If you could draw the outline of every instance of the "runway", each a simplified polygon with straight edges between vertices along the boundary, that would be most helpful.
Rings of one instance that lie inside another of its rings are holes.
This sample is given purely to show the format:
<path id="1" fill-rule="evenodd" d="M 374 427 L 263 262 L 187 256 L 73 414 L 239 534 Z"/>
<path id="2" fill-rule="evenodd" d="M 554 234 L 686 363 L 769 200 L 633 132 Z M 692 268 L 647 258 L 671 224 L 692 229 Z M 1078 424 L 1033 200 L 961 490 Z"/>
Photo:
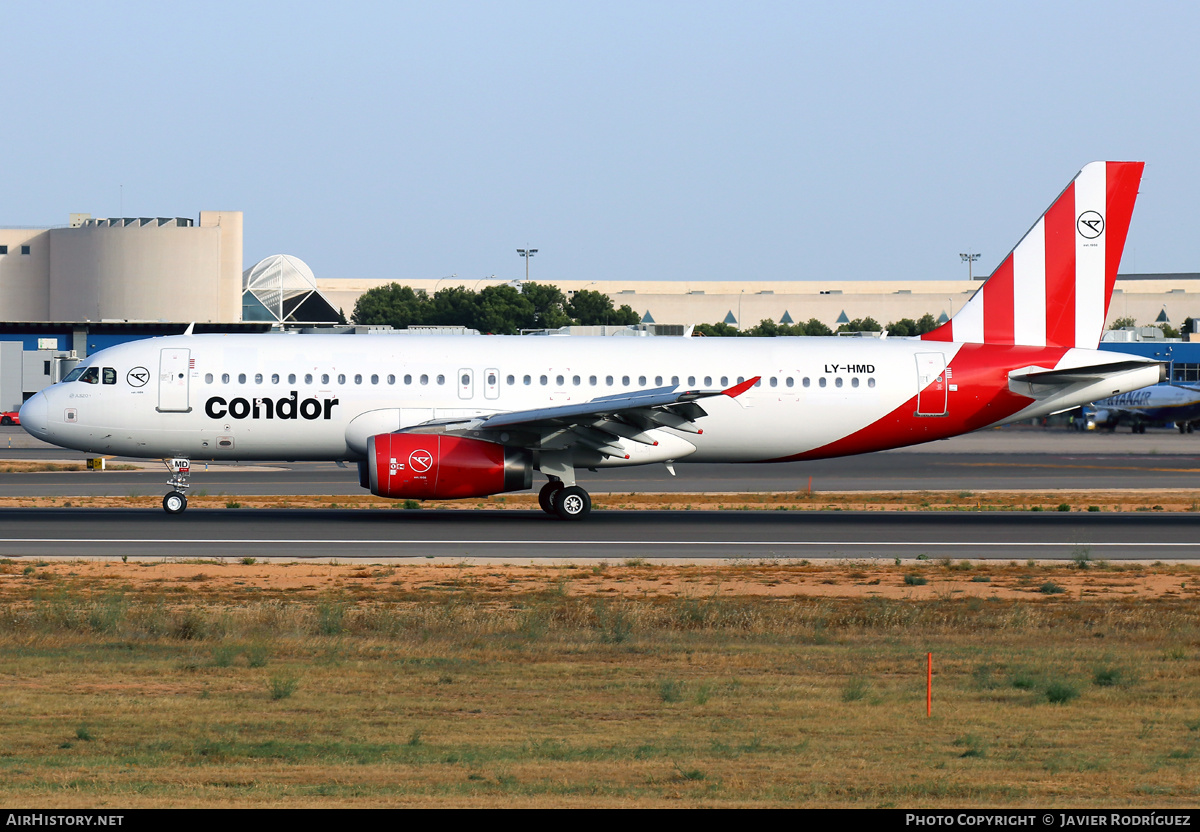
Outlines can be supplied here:
<path id="1" fill-rule="evenodd" d="M 989 513 L 724 511 L 720 512 L 598 511 L 586 523 L 564 523 L 536 511 L 472 510 L 193 510 L 175 518 L 153 509 L 4 509 L 0 511 L 0 555 L 8 557 L 65 556 L 215 558 L 410 558 L 573 559 L 590 558 L 622 561 L 631 558 L 846 559 L 944 557 L 996 560 L 1069 559 L 1084 554 L 1093 559 L 1163 561 L 1200 558 L 1200 514 Z"/>
<path id="2" fill-rule="evenodd" d="M 631 557 L 845 559 L 939 557 L 1017 560 L 1070 558 L 1086 550 L 1090 557 L 1118 560 L 1179 560 L 1200 558 L 1200 514 L 936 512 L 596 511 L 586 523 L 566 524 L 532 510 L 191 510 L 175 518 L 157 510 L 56 508 L 52 509 L 0 509 L 0 556 L 371 558 L 627 559 Z M 580 484 L 596 494 L 640 492 L 786 492 L 811 489 L 816 493 L 835 491 L 1189 489 L 1200 486 L 1200 437 L 1156 430 L 1143 436 L 1076 434 L 1067 431 L 1013 430 L 983 432 L 915 448 L 841 459 L 777 465 L 677 465 L 674 478 L 661 465 L 580 473 Z M 193 468 L 193 492 L 214 495 L 359 495 L 357 471 L 327 463 L 275 463 Z M 164 468 L 129 471 L 0 474 L 0 496 L 157 495 L 166 492 Z M 79 459 L 79 454 L 57 450 L 8 429 L 0 434 L 0 459 Z M 4 437 L 22 447 L 3 449 Z"/>
<path id="3" fill-rule="evenodd" d="M 580 484 L 594 494 L 642 492 L 695 493 L 822 491 L 936 490 L 1111 489 L 1194 488 L 1200 486 L 1200 435 L 1181 435 L 1169 429 L 1142 435 L 1077 434 L 1063 430 L 1008 430 L 983 432 L 912 448 L 847 458 L 783 464 L 676 464 L 674 478 L 663 465 L 578 472 Z M 253 463 L 207 467 L 197 461 L 191 479 L 194 490 L 213 495 L 362 495 L 355 466 L 341 468 L 332 463 Z M 0 474 L 0 497 L 41 496 L 141 496 L 165 493 L 166 470 L 157 461 L 144 470 L 126 471 Z M 9 449 L 0 440 L 0 459 L 81 460 L 80 453 L 55 449 L 7 427 L 0 434 L 19 446 Z"/>

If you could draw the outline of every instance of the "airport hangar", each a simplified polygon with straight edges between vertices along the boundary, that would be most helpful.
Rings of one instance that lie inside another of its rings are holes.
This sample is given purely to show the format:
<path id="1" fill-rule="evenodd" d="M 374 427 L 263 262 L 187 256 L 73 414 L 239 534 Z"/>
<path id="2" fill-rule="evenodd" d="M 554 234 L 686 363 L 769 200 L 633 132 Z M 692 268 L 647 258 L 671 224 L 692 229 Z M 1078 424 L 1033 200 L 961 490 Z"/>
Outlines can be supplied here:
<path id="1" fill-rule="evenodd" d="M 378 328 L 336 326 L 339 310 L 352 311 L 357 298 L 369 289 L 395 282 L 429 294 L 455 285 L 476 291 L 490 279 L 365 280 L 352 278 L 317 278 L 299 258 L 277 254 L 243 270 L 243 214 L 235 211 L 201 211 L 198 218 L 94 218 L 88 214 L 70 214 L 67 226 L 0 229 L 0 410 L 16 410 L 27 397 L 61 378 L 78 360 L 110 345 L 148 337 L 181 333 L 191 323 L 197 332 L 278 332 L 296 330 L 362 335 Z M 616 334 L 646 334 L 718 321 L 746 329 L 765 319 L 790 324 L 815 318 L 831 328 L 868 316 L 882 323 L 931 314 L 941 322 L 952 316 L 981 285 L 982 279 L 952 281 L 837 281 L 818 278 L 792 281 L 547 280 L 569 295 L 582 290 L 605 292 L 616 306 L 630 305 L 643 320 L 633 333 L 625 328 L 604 328 Z M 1118 275 L 1108 321 L 1124 318 L 1177 325 L 1200 310 L 1200 273 Z M 1172 381 L 1200 382 L 1200 342 L 1168 341 L 1158 329 L 1144 328 L 1107 334 L 1102 348 L 1135 353 L 1170 362 Z"/>

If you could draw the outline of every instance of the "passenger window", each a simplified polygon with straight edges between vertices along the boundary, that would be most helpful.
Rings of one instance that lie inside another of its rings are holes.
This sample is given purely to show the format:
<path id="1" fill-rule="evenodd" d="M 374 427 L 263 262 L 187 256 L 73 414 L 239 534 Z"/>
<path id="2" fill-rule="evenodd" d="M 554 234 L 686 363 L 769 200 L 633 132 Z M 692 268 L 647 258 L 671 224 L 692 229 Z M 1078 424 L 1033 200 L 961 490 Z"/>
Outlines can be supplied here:
<path id="1" fill-rule="evenodd" d="M 556 386 L 560 387 L 564 386 L 565 381 L 563 375 L 558 375 L 556 378 Z"/>
<path id="2" fill-rule="evenodd" d="M 362 382 L 362 375 L 357 373 L 354 377 L 354 383 L 357 384 L 361 384 Z"/>
<path id="3" fill-rule="evenodd" d="M 437 376 L 437 385 L 445 385 L 445 377 L 442 373 Z"/>
<path id="4" fill-rule="evenodd" d="M 677 376 L 672 376 L 671 379 L 671 384 L 677 386 L 679 385 L 679 377 Z"/>
<path id="5" fill-rule="evenodd" d="M 427 385 L 429 382 L 429 378 L 427 374 L 422 374 L 420 377 L 420 385 Z"/>
<path id="6" fill-rule="evenodd" d="M 790 388 L 794 387 L 794 380 L 791 376 L 786 379 L 786 386 Z"/>
<path id="7" fill-rule="evenodd" d="M 295 374 L 288 374 L 288 384 L 295 384 L 297 377 Z"/>
<path id="8" fill-rule="evenodd" d="M 304 383 L 307 385 L 311 385 L 313 381 L 313 374 L 305 374 L 304 379 Z"/>
<path id="9" fill-rule="evenodd" d="M 728 386 L 728 377 L 722 376 L 720 379 L 720 383 L 723 388 Z"/>
<path id="10" fill-rule="evenodd" d="M 370 378 L 372 385 L 377 385 L 379 382 L 379 376 L 376 374 L 372 374 Z"/>
<path id="11" fill-rule="evenodd" d="M 280 374 L 271 374 L 271 384 L 280 384 Z"/>
<path id="12" fill-rule="evenodd" d="M 596 386 L 598 383 L 598 378 L 595 375 L 589 376 L 589 386 Z"/>
<path id="13" fill-rule="evenodd" d="M 646 384 L 646 377 L 644 376 L 639 376 L 638 379 L 638 385 L 644 387 Z"/>
<path id="14" fill-rule="evenodd" d="M 868 387 L 873 389 L 876 385 L 875 379 L 872 377 L 868 379 Z"/>
<path id="15" fill-rule="evenodd" d="M 808 377 L 804 377 L 802 381 L 802 385 L 806 388 L 810 387 L 810 378 Z"/>
<path id="16" fill-rule="evenodd" d="M 326 386 L 329 382 L 330 376 L 327 374 L 321 374 L 321 384 Z"/>
<path id="17" fill-rule="evenodd" d="M 208 373 L 204 376 L 205 384 L 209 384 L 213 383 L 214 378 L 212 373 Z"/>
<path id="18" fill-rule="evenodd" d="M 497 376 L 493 373 L 489 372 L 487 376 L 487 385 L 497 385 Z"/>
<path id="19" fill-rule="evenodd" d="M 754 383 L 753 387 L 760 387 L 762 383 L 762 379 L 760 378 Z"/>
<path id="20" fill-rule="evenodd" d="M 622 383 L 625 387 L 630 385 L 630 377 L 628 376 L 623 376 L 622 379 Z"/>
<path id="21" fill-rule="evenodd" d="M 411 374 L 406 374 L 404 377 L 404 385 L 411 385 L 412 381 L 412 377 Z"/>
<path id="22" fill-rule="evenodd" d="M 656 376 L 655 379 L 655 385 L 658 386 L 662 386 L 663 382 L 663 380 L 661 376 Z"/>
<path id="23" fill-rule="evenodd" d="M 855 388 L 859 387 L 860 382 L 858 377 L 853 377 L 851 380 L 851 387 Z"/>
<path id="24" fill-rule="evenodd" d="M 539 381 L 540 379 L 540 384 L 544 386 L 548 384 L 548 377 L 545 375 L 541 375 Z"/>
<path id="25" fill-rule="evenodd" d="M 843 386 L 843 380 L 840 376 L 835 379 L 835 387 L 840 388 Z"/>
<path id="26" fill-rule="evenodd" d="M 395 374 L 389 374 L 387 377 L 387 385 L 394 385 L 396 380 Z"/>
<path id="27" fill-rule="evenodd" d="M 605 384 L 610 387 L 614 384 L 614 376 L 606 376 Z"/>
<path id="28" fill-rule="evenodd" d="M 706 388 L 712 386 L 712 377 L 706 376 L 704 379 L 704 385 Z"/>
<path id="29" fill-rule="evenodd" d="M 228 384 L 230 381 L 230 374 L 226 373 L 221 375 L 221 380 L 223 384 Z"/>
<path id="30" fill-rule="evenodd" d="M 778 383 L 777 378 L 775 377 L 771 377 L 769 383 L 772 388 L 777 387 Z"/>
<path id="31" fill-rule="evenodd" d="M 263 374 L 257 373 L 255 376 L 255 384 L 260 386 L 263 382 Z"/>
<path id="32" fill-rule="evenodd" d="M 694 376 L 689 376 L 687 382 L 689 387 L 694 387 L 696 384 L 696 380 Z"/>
<path id="33" fill-rule="evenodd" d="M 575 375 L 572 379 L 572 384 L 575 386 L 579 386 L 581 383 L 581 376 Z"/>
<path id="34" fill-rule="evenodd" d="M 102 371 L 102 383 L 106 385 L 115 385 L 117 380 L 116 370 L 113 368 L 105 367 Z"/>
<path id="35" fill-rule="evenodd" d="M 511 374 L 507 376 L 507 384 L 512 387 L 515 383 L 515 377 Z"/>
<path id="36" fill-rule="evenodd" d="M 340 385 L 344 385 L 346 382 L 346 378 L 345 374 L 339 374 L 337 377 L 337 383 Z"/>
<path id="37" fill-rule="evenodd" d="M 245 384 L 247 379 L 247 375 L 243 373 L 238 375 L 238 384 Z"/>
<path id="38" fill-rule="evenodd" d="M 824 388 L 827 386 L 827 378 L 822 376 L 819 380 L 819 387 Z"/>
<path id="39" fill-rule="evenodd" d="M 460 379 L 460 384 L 464 387 L 470 386 L 470 376 L 467 374 L 463 374 Z"/>
<path id="40" fill-rule="evenodd" d="M 523 378 L 523 384 L 527 386 L 531 384 L 532 380 L 530 375 L 525 375 Z"/>

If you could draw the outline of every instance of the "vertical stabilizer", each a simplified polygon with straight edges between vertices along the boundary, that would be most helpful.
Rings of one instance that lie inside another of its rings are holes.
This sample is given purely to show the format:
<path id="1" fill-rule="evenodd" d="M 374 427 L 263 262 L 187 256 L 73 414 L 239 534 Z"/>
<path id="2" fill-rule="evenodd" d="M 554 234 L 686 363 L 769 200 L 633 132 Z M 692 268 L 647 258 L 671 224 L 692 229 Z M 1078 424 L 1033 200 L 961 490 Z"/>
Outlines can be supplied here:
<path id="1" fill-rule="evenodd" d="M 1096 348 L 1102 333 L 1144 165 L 1140 162 L 1094 162 L 1086 165 L 952 320 L 921 338 L 928 340 L 1007 345 Z"/>

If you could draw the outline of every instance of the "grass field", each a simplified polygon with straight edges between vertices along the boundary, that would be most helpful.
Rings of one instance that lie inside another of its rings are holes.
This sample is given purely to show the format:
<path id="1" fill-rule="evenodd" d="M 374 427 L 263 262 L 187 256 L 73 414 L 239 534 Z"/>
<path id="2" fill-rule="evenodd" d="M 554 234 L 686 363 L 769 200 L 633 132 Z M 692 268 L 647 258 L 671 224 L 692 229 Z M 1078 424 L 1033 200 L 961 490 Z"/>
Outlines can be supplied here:
<path id="1" fill-rule="evenodd" d="M 1195 806 L 1200 795 L 1200 569 L 1178 566 L 909 563 L 749 563 L 718 567 L 629 562 L 565 566 L 261 564 L 246 562 L 92 564 L 22 560 L 0 562 L 0 802 L 9 807 L 270 806 L 655 806 L 1066 807 Z M 926 652 L 934 654 L 934 716 L 925 717 Z"/>

